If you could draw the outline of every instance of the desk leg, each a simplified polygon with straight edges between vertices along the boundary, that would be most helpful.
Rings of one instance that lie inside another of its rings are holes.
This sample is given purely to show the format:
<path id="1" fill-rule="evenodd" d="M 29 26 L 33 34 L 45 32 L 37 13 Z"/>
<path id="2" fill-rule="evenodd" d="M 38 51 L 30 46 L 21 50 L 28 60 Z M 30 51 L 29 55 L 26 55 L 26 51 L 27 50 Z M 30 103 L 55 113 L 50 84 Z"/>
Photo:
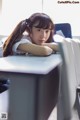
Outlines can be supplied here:
<path id="1" fill-rule="evenodd" d="M 51 113 L 57 104 L 58 100 L 59 85 L 59 71 L 57 66 L 56 68 L 47 74 L 45 75 L 41 75 L 39 78 L 38 83 L 39 81 L 38 86 L 38 101 L 37 105 L 38 103 L 38 107 L 37 109 L 38 113 L 37 120 L 48 120 L 49 117 Z M 55 120 L 58 118 L 54 118 L 53 116 L 53 120 Z"/>

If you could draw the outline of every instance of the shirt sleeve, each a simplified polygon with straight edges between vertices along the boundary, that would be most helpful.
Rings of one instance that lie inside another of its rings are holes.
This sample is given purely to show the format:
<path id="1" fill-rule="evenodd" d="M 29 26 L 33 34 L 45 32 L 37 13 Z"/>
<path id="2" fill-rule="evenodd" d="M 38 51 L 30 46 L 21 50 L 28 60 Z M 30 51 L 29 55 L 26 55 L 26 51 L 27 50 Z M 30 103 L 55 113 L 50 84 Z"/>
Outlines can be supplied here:
<path id="1" fill-rule="evenodd" d="M 27 43 L 32 43 L 30 40 L 26 39 L 21 39 L 20 41 L 15 43 L 12 48 L 13 54 L 24 54 L 24 52 L 20 50 L 17 49 L 20 44 Z"/>

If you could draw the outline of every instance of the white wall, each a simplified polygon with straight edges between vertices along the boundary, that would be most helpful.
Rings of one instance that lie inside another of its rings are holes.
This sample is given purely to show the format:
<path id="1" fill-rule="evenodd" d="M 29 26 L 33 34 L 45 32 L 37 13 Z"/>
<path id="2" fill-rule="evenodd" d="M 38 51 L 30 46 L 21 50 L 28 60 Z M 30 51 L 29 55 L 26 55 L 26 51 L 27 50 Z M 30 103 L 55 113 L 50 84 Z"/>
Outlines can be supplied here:
<path id="1" fill-rule="evenodd" d="M 71 4 L 72 3 L 67 3 L 59 4 L 58 1 L 61 2 L 59 1 L 63 2 L 60 0 L 53 0 L 52 5 L 51 2 L 48 0 L 44 0 L 44 12 L 46 12 L 52 16 L 55 23 L 59 23 L 68 22 L 71 24 L 72 28 L 72 32 L 73 36 L 80 36 L 80 26 L 79 28 L 80 20 L 80 11 L 79 13 L 80 9 L 80 3 L 73 3 Z M 78 1 L 79 2 L 80 2 L 80 1 L 76 0 L 73 1 L 77 2 Z M 70 1 L 72 0 L 68 1 L 68 2 L 72 2 Z M 62 1 L 65 2 L 65 0 Z"/>
<path id="2" fill-rule="evenodd" d="M 0 24 L 0 34 L 2 34 L 9 35 L 19 21 L 28 17 L 33 13 L 36 12 L 44 12 L 48 14 L 53 19 L 54 23 L 70 22 L 69 23 L 71 24 L 72 30 L 72 35 L 75 36 L 79 36 L 80 34 L 80 29 L 79 25 L 80 19 L 80 3 L 76 4 L 66 3 L 59 4 L 58 1 L 59 0 L 2 0 L 2 13 L 0 21 L 1 21 Z M 43 2 L 43 6 L 42 4 Z"/>
<path id="3" fill-rule="evenodd" d="M 13 30 L 17 23 L 26 18 L 33 13 L 39 11 L 41 11 L 41 6 L 42 8 L 41 4 L 41 0 L 37 1 L 39 0 L 35 0 L 33 3 L 33 0 L 29 0 L 27 3 L 27 0 L 2 0 L 2 23 L 0 22 L 1 23 L 0 26 L 1 26 L 0 29 L 0 33 L 5 34 L 7 35 L 11 33 L 12 29 Z"/>

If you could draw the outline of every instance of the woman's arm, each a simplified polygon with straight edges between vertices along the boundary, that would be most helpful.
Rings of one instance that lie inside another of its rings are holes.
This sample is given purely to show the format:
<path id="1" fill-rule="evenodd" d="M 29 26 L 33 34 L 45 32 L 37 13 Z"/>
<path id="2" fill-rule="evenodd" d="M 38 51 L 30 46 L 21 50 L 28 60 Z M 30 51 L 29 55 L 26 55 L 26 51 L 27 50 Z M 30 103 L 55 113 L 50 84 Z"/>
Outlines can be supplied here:
<path id="1" fill-rule="evenodd" d="M 24 44 L 20 44 L 17 49 L 22 51 L 26 53 L 28 53 L 26 52 L 30 53 L 34 55 L 45 56 L 49 55 L 53 52 L 52 48 L 51 48 L 47 46 L 43 46 L 30 43 L 22 43 Z"/>
<path id="2" fill-rule="evenodd" d="M 47 46 L 51 48 L 52 50 L 57 52 L 58 50 L 59 52 L 59 47 L 57 43 L 53 42 L 51 43 L 44 43 L 41 45 L 46 46 Z"/>

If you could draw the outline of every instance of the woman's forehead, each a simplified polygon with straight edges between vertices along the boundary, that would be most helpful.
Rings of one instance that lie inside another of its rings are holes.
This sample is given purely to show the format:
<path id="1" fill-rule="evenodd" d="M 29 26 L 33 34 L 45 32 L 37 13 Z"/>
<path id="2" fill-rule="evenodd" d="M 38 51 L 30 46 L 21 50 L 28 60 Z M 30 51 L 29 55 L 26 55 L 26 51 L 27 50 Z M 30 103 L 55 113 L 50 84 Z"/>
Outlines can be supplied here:
<path id="1" fill-rule="evenodd" d="M 47 27 L 47 28 L 51 27 L 51 25 L 50 21 L 42 20 L 36 20 L 33 24 L 34 27 Z"/>

